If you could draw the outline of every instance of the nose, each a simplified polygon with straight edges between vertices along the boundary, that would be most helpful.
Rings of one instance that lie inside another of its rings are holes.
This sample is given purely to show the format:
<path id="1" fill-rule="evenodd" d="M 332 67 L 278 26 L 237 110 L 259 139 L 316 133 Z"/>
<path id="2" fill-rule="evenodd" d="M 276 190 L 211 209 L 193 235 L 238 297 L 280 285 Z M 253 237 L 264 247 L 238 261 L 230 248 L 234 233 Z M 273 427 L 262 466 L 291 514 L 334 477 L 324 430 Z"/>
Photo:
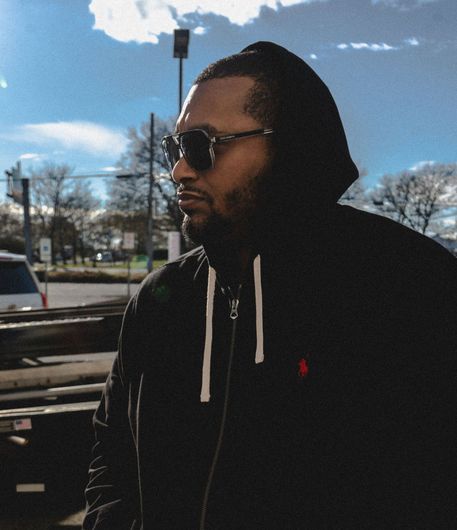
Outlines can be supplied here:
<path id="1" fill-rule="evenodd" d="M 180 184 L 184 180 L 194 180 L 198 178 L 197 172 L 188 164 L 184 157 L 181 157 L 178 161 L 173 168 L 172 173 L 172 178 L 175 183 Z"/>

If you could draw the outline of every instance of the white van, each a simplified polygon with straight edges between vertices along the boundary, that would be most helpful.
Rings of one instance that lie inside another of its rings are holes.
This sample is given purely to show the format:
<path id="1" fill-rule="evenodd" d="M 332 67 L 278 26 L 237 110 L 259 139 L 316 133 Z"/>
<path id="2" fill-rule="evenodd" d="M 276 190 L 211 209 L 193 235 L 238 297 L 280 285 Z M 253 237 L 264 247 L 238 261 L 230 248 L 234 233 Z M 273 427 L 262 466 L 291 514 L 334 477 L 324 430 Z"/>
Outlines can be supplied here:
<path id="1" fill-rule="evenodd" d="M 27 261 L 24 255 L 15 254 L 4 251 L 0 251 L 0 311 L 40 309 L 47 308 L 47 301 L 45 295 L 40 292 L 40 286 L 37 277 Z"/>

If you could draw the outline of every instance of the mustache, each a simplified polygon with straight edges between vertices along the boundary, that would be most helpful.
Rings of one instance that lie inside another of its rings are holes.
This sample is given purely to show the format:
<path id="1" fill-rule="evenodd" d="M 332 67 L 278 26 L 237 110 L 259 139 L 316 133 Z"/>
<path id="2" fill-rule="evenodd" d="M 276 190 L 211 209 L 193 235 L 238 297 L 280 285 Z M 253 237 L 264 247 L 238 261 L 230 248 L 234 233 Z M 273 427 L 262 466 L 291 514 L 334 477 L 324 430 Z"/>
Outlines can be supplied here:
<path id="1" fill-rule="evenodd" d="M 212 198 L 207 192 L 203 191 L 196 187 L 191 185 L 180 185 L 177 189 L 177 194 L 188 192 L 193 193 L 201 197 L 209 202 L 212 202 Z"/>

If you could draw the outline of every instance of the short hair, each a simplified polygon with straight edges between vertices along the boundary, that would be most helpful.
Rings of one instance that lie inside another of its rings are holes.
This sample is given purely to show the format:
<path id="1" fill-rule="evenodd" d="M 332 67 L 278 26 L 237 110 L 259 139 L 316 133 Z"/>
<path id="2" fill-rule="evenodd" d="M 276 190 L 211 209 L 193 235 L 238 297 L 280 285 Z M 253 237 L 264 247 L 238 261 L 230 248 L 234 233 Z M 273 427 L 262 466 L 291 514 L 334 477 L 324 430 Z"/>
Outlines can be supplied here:
<path id="1" fill-rule="evenodd" d="M 278 118 L 279 100 L 279 93 L 278 74 L 270 57 L 261 51 L 253 50 L 232 55 L 221 59 L 207 66 L 196 79 L 194 84 L 199 84 L 209 80 L 230 77 L 250 77 L 256 82 L 249 92 L 243 110 L 248 114 L 261 123 L 263 127 L 274 127 Z"/>

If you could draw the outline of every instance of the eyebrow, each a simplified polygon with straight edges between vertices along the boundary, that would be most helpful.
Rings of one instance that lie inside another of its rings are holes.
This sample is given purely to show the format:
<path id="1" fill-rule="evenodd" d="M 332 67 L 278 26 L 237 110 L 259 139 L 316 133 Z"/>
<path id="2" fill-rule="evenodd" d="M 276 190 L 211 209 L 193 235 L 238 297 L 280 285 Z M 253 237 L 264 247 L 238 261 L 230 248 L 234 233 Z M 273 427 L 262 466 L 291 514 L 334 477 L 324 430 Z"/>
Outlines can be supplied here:
<path id="1" fill-rule="evenodd" d="M 202 123 L 194 126 L 190 130 L 201 129 L 207 132 L 209 135 L 214 136 L 224 134 L 224 132 L 219 130 L 212 125 L 207 123 Z M 178 129 L 175 126 L 175 134 L 179 133 Z"/>

